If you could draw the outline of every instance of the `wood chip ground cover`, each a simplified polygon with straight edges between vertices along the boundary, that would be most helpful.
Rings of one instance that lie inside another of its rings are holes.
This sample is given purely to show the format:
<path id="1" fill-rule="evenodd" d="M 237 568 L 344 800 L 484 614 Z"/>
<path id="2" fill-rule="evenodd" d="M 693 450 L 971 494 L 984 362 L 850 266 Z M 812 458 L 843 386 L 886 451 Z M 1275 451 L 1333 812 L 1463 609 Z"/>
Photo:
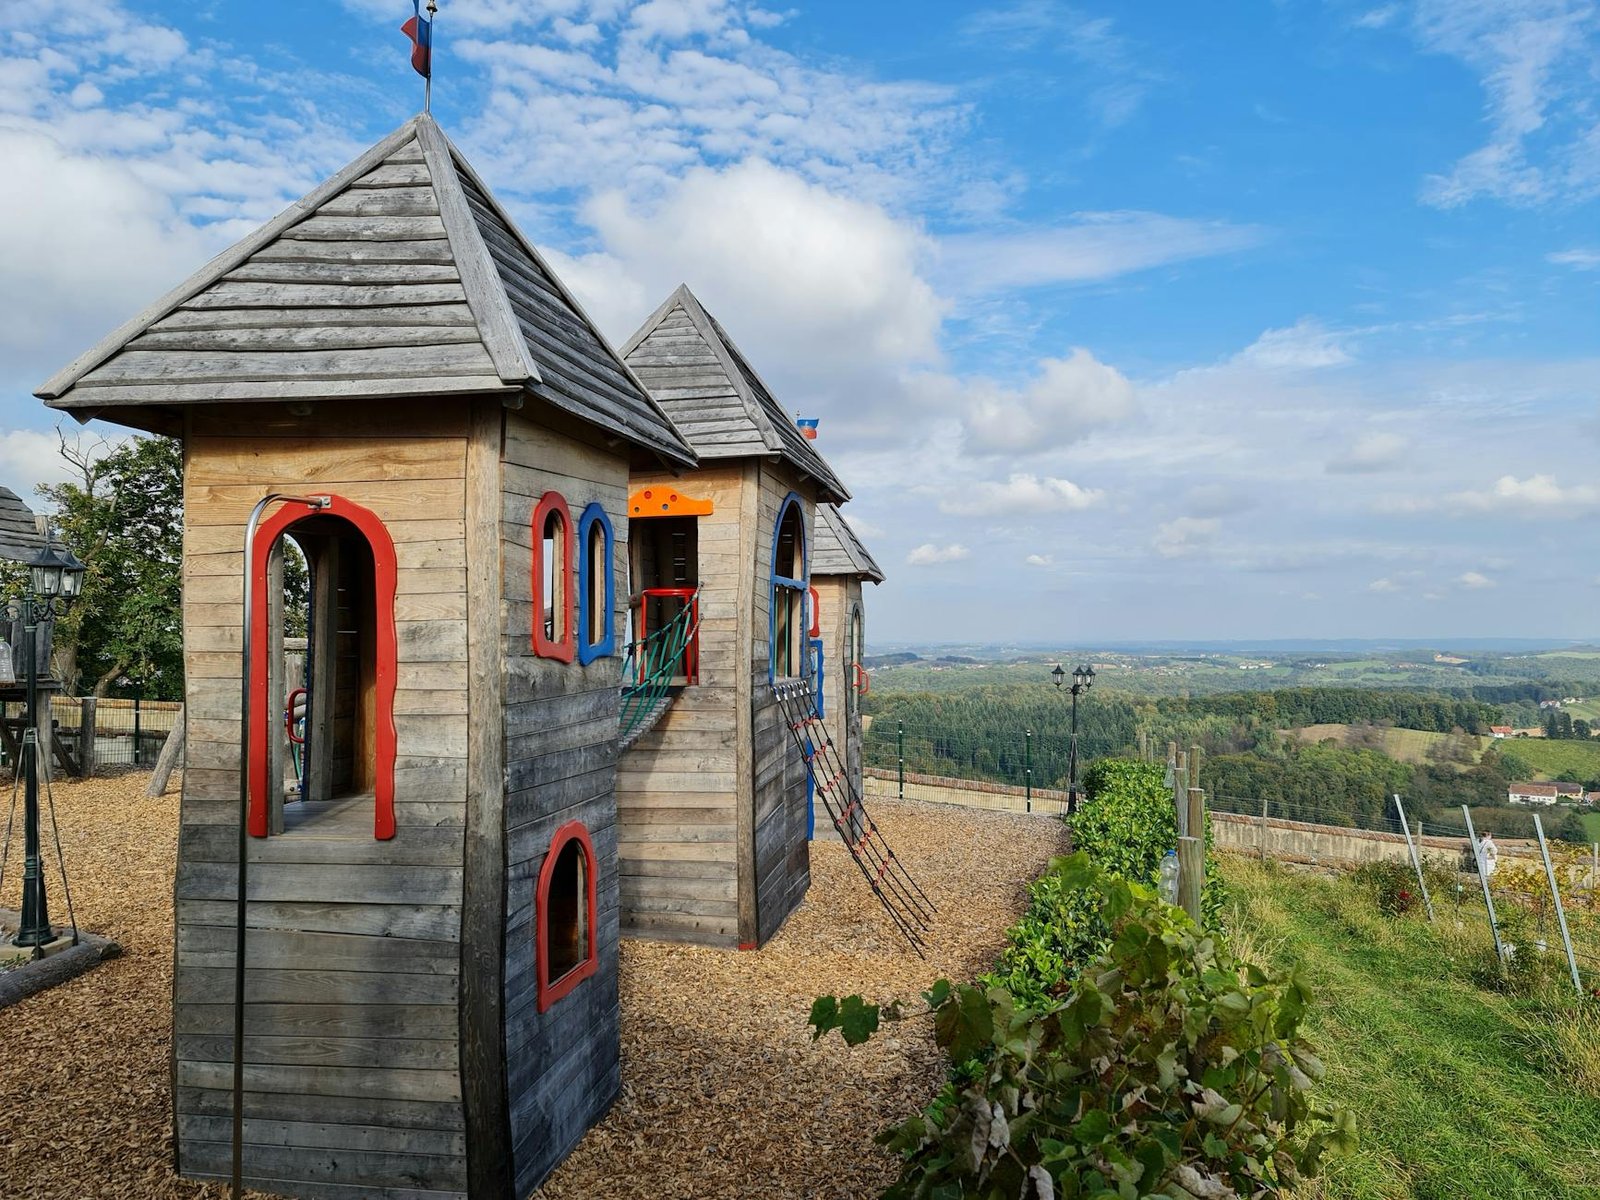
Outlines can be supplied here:
<path id="1" fill-rule="evenodd" d="M 624 942 L 622 952 L 624 1091 L 609 1116 L 588 1135 L 537 1195 L 547 1200 L 600 1200 L 628 1196 L 696 1200 L 773 1195 L 823 1200 L 874 1196 L 894 1176 L 894 1162 L 871 1142 L 876 1130 L 923 1105 L 939 1082 L 939 1065 L 924 1022 L 910 1023 L 860 1048 L 811 1042 L 804 1018 L 817 994 L 859 992 L 871 1000 L 912 999 L 938 976 L 967 977 L 993 962 L 1007 928 L 1022 911 L 1025 885 L 1064 844 L 1060 824 L 1046 818 L 878 801 L 874 810 L 889 839 L 940 908 L 926 963 L 907 950 L 840 845 L 813 845 L 811 893 L 774 940 L 760 951 L 739 953 L 660 943 Z M 169 1068 L 173 882 L 177 832 L 177 795 L 148 801 L 143 774 L 56 785 L 56 804 L 80 925 L 120 942 L 125 956 L 0 1013 L 0 1197 L 69 1199 L 222 1197 L 226 1188 L 180 1180 L 172 1170 Z M 21 872 L 8 869 L 0 904 L 18 904 Z M 51 894 L 53 918 L 66 919 L 59 884 Z"/>

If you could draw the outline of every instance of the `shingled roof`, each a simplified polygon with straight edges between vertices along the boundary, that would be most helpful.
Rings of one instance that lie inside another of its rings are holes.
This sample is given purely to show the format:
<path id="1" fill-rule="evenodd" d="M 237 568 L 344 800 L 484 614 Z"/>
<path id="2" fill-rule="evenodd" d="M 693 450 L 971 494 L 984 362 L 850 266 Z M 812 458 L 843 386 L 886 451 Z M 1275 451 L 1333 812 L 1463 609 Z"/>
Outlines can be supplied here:
<path id="1" fill-rule="evenodd" d="M 415 117 L 258 231 L 240 242 L 44 384 L 35 394 L 85 420 L 97 414 L 138 424 L 137 415 L 203 403 L 530 393 L 677 466 L 693 466 L 694 455 L 656 403 L 431 117 Z"/>
<path id="2" fill-rule="evenodd" d="M 45 536 L 34 513 L 15 493 L 0 486 L 0 561 L 27 562 L 35 558 L 45 543 Z"/>
<path id="3" fill-rule="evenodd" d="M 847 489 L 796 426 L 730 338 L 686 286 L 681 284 L 623 346 L 623 355 L 702 460 L 776 455 L 819 484 L 821 501 L 842 502 L 850 497 Z"/>
<path id="4" fill-rule="evenodd" d="M 884 582 L 884 573 L 847 522 L 835 504 L 818 505 L 812 557 L 812 576 L 853 575 L 878 583 Z"/>

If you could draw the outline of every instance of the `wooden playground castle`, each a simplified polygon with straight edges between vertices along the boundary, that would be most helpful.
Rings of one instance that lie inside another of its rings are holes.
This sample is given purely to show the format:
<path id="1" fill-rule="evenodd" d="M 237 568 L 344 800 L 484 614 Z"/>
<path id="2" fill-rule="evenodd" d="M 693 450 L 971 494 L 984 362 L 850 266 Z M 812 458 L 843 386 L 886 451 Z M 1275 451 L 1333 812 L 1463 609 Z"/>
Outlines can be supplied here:
<path id="1" fill-rule="evenodd" d="M 177 876 L 173 1046 L 177 1167 L 187 1177 L 227 1177 L 237 1161 L 249 1185 L 290 1196 L 526 1196 L 612 1103 L 620 1086 L 617 942 L 621 931 L 748 947 L 769 939 L 808 888 L 810 742 L 779 695 L 814 680 L 814 546 L 846 542 L 843 591 L 821 611 L 834 683 L 860 683 L 860 579 L 882 576 L 828 506 L 848 493 L 687 289 L 675 293 L 618 356 L 430 117 L 420 115 L 92 349 L 39 389 L 53 407 L 183 439 L 184 453 L 183 609 L 188 727 Z M 680 630 L 647 720 L 635 710 L 655 630 Z M 286 677 L 285 640 L 304 631 L 304 678 Z M 286 565 L 300 558 L 311 581 L 304 597 L 285 596 Z M 303 740 L 299 784 L 286 793 L 292 737 Z"/>

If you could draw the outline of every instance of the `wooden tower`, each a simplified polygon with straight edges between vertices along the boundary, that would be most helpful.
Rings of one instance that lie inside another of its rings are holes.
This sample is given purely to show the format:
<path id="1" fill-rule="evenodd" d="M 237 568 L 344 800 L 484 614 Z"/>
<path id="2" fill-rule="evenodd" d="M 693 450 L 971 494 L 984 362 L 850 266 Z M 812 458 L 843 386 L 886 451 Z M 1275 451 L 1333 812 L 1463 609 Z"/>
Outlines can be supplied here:
<path id="1" fill-rule="evenodd" d="M 861 701 L 869 686 L 863 662 L 865 650 L 865 615 L 864 582 L 883 583 L 885 575 L 834 504 L 818 506 L 812 572 L 812 587 L 817 603 L 817 643 L 814 649 L 819 657 L 821 714 L 830 738 L 848 772 L 855 794 L 863 795 L 862 758 L 863 731 Z M 816 837 L 837 837 L 836 832 L 826 817 L 812 822 Z"/>
<path id="2" fill-rule="evenodd" d="M 616 758 L 629 470 L 689 468 L 695 458 L 655 403 L 428 115 L 417 117 L 57 375 L 38 393 L 54 407 L 184 439 L 183 603 L 188 729 L 177 884 L 174 1062 L 178 1169 L 189 1177 L 229 1173 L 241 741 L 248 747 L 248 932 L 244 997 L 244 1174 L 254 1187 L 291 1196 L 524 1197 L 607 1108 L 618 1090 Z M 286 694 L 307 689 L 303 784 L 287 790 Z M 251 700 L 242 714 L 245 540 L 253 506 L 273 492 L 249 547 Z M 282 644 L 287 624 L 307 627 L 306 678 L 284 679 Z M 308 593 L 285 597 L 285 561 L 297 554 L 308 564 Z"/>
<path id="3" fill-rule="evenodd" d="M 843 502 L 849 495 L 717 322 L 686 287 L 679 287 L 624 346 L 625 357 L 700 457 L 700 469 L 675 479 L 659 469 L 635 470 L 629 509 L 636 624 L 658 625 L 653 593 L 698 589 L 700 612 L 697 678 L 622 762 L 617 783 L 623 930 L 641 935 L 754 948 L 772 936 L 809 887 L 807 772 L 773 699 L 772 682 L 807 676 L 811 636 L 810 567 L 817 504 Z"/>

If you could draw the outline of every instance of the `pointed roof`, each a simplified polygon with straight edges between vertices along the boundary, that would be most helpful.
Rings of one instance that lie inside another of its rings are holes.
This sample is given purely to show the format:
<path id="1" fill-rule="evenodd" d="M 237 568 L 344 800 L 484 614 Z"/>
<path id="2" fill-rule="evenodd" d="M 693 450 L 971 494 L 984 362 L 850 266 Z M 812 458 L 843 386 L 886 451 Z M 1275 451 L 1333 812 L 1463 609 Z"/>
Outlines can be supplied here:
<path id="1" fill-rule="evenodd" d="M 46 536 L 42 520 L 9 488 L 0 487 L 0 560 L 23 563 L 33 560 L 45 546 Z M 60 541 L 52 539 L 52 545 L 61 546 Z"/>
<path id="2" fill-rule="evenodd" d="M 818 505 L 812 556 L 812 574 L 826 576 L 849 575 L 880 583 L 885 581 L 884 573 L 844 517 L 836 504 Z"/>
<path id="3" fill-rule="evenodd" d="M 409 121 L 265 226 L 224 253 L 41 386 L 36 395 L 84 420 L 101 412 L 113 419 L 203 403 L 530 393 L 676 466 L 693 466 L 694 455 L 657 404 L 429 114 Z"/>
<path id="4" fill-rule="evenodd" d="M 776 455 L 819 484 L 822 501 L 842 502 L 850 497 L 847 489 L 777 401 L 731 339 L 686 286 L 681 284 L 623 346 L 623 355 L 702 460 Z"/>

